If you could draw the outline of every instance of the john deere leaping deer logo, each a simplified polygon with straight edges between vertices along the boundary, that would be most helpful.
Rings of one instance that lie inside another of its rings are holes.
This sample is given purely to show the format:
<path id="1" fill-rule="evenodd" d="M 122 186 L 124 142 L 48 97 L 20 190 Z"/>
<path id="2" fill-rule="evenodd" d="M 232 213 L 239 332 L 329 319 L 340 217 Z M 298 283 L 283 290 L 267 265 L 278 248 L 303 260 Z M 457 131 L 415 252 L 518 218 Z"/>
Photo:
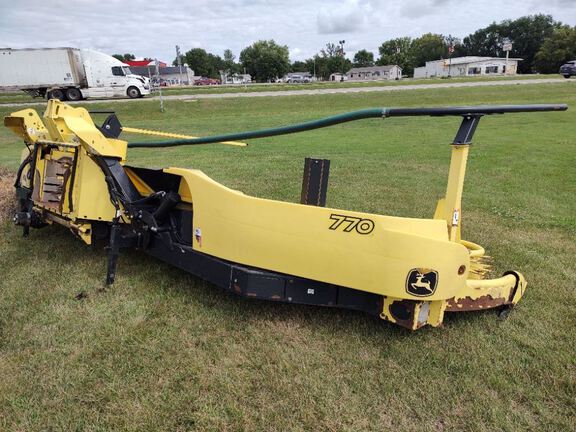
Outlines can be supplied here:
<path id="1" fill-rule="evenodd" d="M 406 283 L 406 291 L 411 295 L 424 297 L 432 295 L 436 289 L 438 281 L 438 274 L 435 270 L 420 268 L 418 269 L 413 269 L 409 272 Z"/>

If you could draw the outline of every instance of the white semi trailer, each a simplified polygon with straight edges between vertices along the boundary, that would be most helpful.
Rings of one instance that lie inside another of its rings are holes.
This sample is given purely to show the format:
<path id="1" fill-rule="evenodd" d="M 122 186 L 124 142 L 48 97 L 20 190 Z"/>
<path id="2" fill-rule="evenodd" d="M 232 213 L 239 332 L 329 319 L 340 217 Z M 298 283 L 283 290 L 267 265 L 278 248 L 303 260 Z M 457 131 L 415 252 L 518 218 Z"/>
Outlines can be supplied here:
<path id="1" fill-rule="evenodd" d="M 148 78 L 132 74 L 128 66 L 111 56 L 94 50 L 71 48 L 6 49 L 0 47 L 0 89 L 5 91 L 14 90 L 22 90 L 35 97 L 41 97 L 75 101 L 88 98 L 101 98 L 124 97 L 136 98 L 150 94 L 150 83 Z"/>

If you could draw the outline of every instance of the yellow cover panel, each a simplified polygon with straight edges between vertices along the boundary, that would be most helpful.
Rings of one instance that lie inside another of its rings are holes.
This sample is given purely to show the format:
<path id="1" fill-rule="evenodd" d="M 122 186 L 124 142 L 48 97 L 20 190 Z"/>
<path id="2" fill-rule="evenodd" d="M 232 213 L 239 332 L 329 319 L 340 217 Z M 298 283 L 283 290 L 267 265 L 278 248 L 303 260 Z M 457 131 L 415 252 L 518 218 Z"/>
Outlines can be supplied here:
<path id="1" fill-rule="evenodd" d="M 438 271 L 438 285 L 434 294 L 426 297 L 426 301 L 451 298 L 465 286 L 467 271 L 458 276 L 458 268 L 463 265 L 469 268 L 469 256 L 466 247 L 448 240 L 446 222 L 442 220 L 391 217 L 282 202 L 251 197 L 218 184 L 199 171 L 175 168 L 163 170 L 182 177 L 181 195 L 193 203 L 194 248 L 204 253 L 242 264 L 385 295 L 401 298 L 418 298 L 406 292 L 406 279 L 411 270 L 418 268 Z M 349 218 L 335 227 L 338 219 Z M 352 226 L 356 220 L 358 229 Z"/>
<path id="2" fill-rule="evenodd" d="M 115 209 L 110 199 L 110 196 L 104 175 L 100 167 L 87 154 L 83 148 L 78 148 L 79 154 L 73 192 L 73 219 L 77 218 L 95 220 L 112 221 L 115 214 Z"/>

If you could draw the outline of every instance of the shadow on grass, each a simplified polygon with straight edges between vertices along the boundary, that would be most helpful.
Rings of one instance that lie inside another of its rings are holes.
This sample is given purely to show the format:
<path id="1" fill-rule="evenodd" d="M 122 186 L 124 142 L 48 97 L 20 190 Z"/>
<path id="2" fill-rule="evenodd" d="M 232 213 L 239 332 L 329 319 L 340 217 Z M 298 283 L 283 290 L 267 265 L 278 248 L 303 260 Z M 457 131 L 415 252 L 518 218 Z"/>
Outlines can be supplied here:
<path id="1" fill-rule="evenodd" d="M 73 290 L 69 295 L 79 300 L 89 297 L 97 300 L 102 296 L 117 290 L 129 290 L 131 296 L 140 295 L 150 298 L 160 295 L 163 302 L 176 302 L 185 308 L 187 304 L 195 308 L 199 308 L 206 314 L 222 320 L 231 322 L 234 327 L 257 327 L 268 321 L 296 322 L 301 326 L 311 331 L 330 332 L 335 338 L 349 336 L 351 332 L 366 340 L 374 339 L 375 344 L 381 344 L 383 338 L 400 341 L 415 334 L 411 331 L 358 311 L 319 306 L 281 303 L 238 296 L 188 273 L 138 251 L 126 250 L 120 256 L 116 281 L 110 288 L 104 285 L 106 270 L 106 250 L 101 247 L 84 245 L 81 241 L 72 237 L 66 228 L 55 225 L 38 230 L 33 230 L 30 237 L 13 239 L 24 257 L 33 249 L 34 254 L 47 257 L 64 254 L 58 273 L 53 273 L 53 277 L 68 280 Z M 80 291 L 79 285 L 66 277 L 79 268 L 87 282 Z M 178 319 L 189 319 L 182 308 L 171 308 L 179 314 Z M 435 329 L 426 329 L 432 333 Z"/>
<path id="2" fill-rule="evenodd" d="M 79 266 L 89 282 L 82 291 L 75 287 L 70 295 L 80 300 L 90 296 L 97 300 L 103 295 L 125 290 L 132 296 L 142 296 L 149 298 L 160 296 L 160 302 L 172 302 L 180 307 L 167 307 L 180 320 L 190 319 L 185 307 L 198 308 L 199 313 L 220 320 L 223 325 L 233 328 L 258 327 L 269 321 L 297 322 L 300 326 L 310 331 L 330 333 L 334 338 L 347 337 L 352 333 L 366 341 L 373 341 L 375 345 L 381 345 L 382 339 L 398 342 L 408 339 L 412 341 L 433 338 L 453 327 L 468 327 L 491 319 L 497 327 L 506 319 L 499 318 L 497 310 L 476 311 L 465 313 L 445 313 L 444 328 L 434 329 L 429 326 L 414 332 L 358 311 L 337 308 L 277 302 L 241 297 L 139 251 L 126 250 L 121 253 L 115 285 L 108 287 L 104 285 L 106 270 L 106 251 L 104 247 L 87 246 L 70 235 L 67 229 L 56 224 L 40 230 L 33 230 L 29 239 L 21 239 L 22 251 L 33 247 L 35 255 L 48 256 L 63 252 L 68 258 L 61 266 L 58 277 L 63 278 L 73 268 Z"/>

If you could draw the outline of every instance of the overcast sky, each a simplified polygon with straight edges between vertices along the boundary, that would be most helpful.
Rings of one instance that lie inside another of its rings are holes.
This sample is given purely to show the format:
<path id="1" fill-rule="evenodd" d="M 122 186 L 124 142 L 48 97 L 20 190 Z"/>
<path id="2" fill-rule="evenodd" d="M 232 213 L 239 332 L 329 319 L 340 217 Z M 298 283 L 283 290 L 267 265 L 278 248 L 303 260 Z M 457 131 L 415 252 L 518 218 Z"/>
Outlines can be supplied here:
<path id="1" fill-rule="evenodd" d="M 450 34 L 460 38 L 495 21 L 539 13 L 551 14 L 555 19 L 576 26 L 576 0 L 412 0 L 408 1 L 362 0 L 331 1 L 317 0 L 205 0 L 201 1 L 123 0 L 0 0 L 0 47 L 22 48 L 67 46 L 96 49 L 108 53 L 133 53 L 138 57 L 150 57 L 169 62 L 175 58 L 175 44 L 184 52 L 197 46 L 219 55 L 229 47 L 238 58 L 241 49 L 260 39 L 271 39 L 290 48 L 291 60 L 302 60 L 315 54 L 329 42 L 345 41 L 345 53 L 351 58 L 357 50 L 365 48 L 378 54 L 377 48 L 384 40 L 404 36 L 416 37 L 427 32 Z"/>

